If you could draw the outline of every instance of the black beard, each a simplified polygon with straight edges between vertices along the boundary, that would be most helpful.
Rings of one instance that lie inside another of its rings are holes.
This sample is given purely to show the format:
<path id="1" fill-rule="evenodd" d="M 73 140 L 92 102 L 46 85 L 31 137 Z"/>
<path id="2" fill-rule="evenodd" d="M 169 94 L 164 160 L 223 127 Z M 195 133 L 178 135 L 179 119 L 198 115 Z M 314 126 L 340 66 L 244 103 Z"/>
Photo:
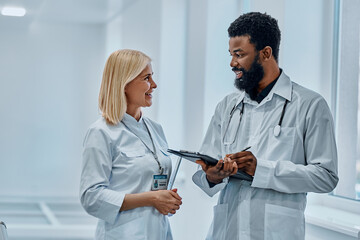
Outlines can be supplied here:
<path id="1" fill-rule="evenodd" d="M 243 68 L 237 68 L 235 67 L 231 70 L 236 71 L 242 71 L 243 74 L 241 78 L 236 78 L 234 84 L 237 89 L 242 90 L 249 94 L 250 98 L 253 100 L 255 100 L 258 94 L 257 90 L 259 82 L 263 79 L 264 75 L 264 70 L 261 64 L 258 63 L 259 55 L 259 53 L 255 58 L 249 70 L 247 71 Z"/>

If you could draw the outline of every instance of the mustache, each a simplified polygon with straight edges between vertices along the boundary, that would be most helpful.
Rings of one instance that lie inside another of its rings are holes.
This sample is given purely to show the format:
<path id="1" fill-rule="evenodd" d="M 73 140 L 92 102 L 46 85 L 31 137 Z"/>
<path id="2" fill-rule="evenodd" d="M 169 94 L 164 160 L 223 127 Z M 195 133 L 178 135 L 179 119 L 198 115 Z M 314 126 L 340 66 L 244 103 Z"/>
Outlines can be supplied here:
<path id="1" fill-rule="evenodd" d="M 232 71 L 243 71 L 243 73 L 245 69 L 244 68 L 240 68 L 234 67 L 233 66 Z"/>

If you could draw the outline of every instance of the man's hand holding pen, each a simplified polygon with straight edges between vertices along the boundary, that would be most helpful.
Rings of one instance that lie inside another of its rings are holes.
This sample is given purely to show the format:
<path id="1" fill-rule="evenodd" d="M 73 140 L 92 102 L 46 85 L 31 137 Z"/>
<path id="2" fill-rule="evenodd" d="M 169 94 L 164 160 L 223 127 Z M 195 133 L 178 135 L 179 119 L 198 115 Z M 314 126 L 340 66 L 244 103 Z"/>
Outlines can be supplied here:
<path id="1" fill-rule="evenodd" d="M 247 151 L 250 147 L 246 148 L 243 151 L 231 154 L 227 154 L 226 157 L 228 157 L 235 162 L 236 162 L 238 169 L 249 174 L 249 175 L 254 176 L 257 164 L 257 160 L 255 156 L 253 155 L 251 151 Z"/>
<path id="2" fill-rule="evenodd" d="M 248 147 L 237 153 L 227 154 L 224 158 L 219 160 L 215 166 L 207 165 L 203 160 L 197 160 L 196 163 L 200 165 L 205 173 L 207 178 L 209 182 L 216 184 L 222 182 L 223 179 L 232 175 L 236 174 L 239 169 L 247 173 L 252 176 L 254 176 L 257 164 L 257 158 L 253 155 L 251 151 L 246 151 L 252 147 Z"/>
<path id="3" fill-rule="evenodd" d="M 223 158 L 225 159 L 220 159 L 215 166 L 207 165 L 204 161 L 200 160 L 197 160 L 196 163 L 200 165 L 205 173 L 207 178 L 209 182 L 217 184 L 218 183 L 222 182 L 223 179 L 232 175 L 236 174 L 238 169 L 236 162 L 232 160 L 228 157 Z"/>

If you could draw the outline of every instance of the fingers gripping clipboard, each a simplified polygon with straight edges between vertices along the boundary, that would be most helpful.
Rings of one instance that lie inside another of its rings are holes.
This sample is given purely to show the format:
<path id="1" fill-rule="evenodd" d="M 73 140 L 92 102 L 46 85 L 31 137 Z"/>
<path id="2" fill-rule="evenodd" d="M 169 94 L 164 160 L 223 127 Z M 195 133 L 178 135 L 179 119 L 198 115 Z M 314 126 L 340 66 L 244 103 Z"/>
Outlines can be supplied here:
<path id="1" fill-rule="evenodd" d="M 211 165 L 216 165 L 218 161 L 218 160 L 207 155 L 196 152 L 193 152 L 181 150 L 179 151 L 171 149 L 166 150 L 170 153 L 171 153 L 180 157 L 180 162 L 181 160 L 181 158 L 187 159 L 188 160 L 194 162 L 197 160 L 203 160 L 206 164 Z M 238 170 L 238 172 L 230 177 L 248 181 L 252 181 L 253 179 L 254 178 L 250 175 L 240 170 Z"/>

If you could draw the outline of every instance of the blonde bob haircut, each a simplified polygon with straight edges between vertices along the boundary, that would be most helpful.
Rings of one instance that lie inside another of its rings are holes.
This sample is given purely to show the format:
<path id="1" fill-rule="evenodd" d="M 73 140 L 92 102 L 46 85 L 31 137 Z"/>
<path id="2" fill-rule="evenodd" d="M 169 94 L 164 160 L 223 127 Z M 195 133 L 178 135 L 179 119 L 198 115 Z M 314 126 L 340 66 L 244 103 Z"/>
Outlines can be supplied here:
<path id="1" fill-rule="evenodd" d="M 108 124 L 115 125 L 121 121 L 127 109 L 127 102 L 125 94 L 125 86 L 139 75 L 151 61 L 150 57 L 143 53 L 135 50 L 124 49 L 113 52 L 109 57 L 106 62 L 103 74 L 101 86 L 99 94 L 99 108 L 102 113 L 102 115 Z"/>

